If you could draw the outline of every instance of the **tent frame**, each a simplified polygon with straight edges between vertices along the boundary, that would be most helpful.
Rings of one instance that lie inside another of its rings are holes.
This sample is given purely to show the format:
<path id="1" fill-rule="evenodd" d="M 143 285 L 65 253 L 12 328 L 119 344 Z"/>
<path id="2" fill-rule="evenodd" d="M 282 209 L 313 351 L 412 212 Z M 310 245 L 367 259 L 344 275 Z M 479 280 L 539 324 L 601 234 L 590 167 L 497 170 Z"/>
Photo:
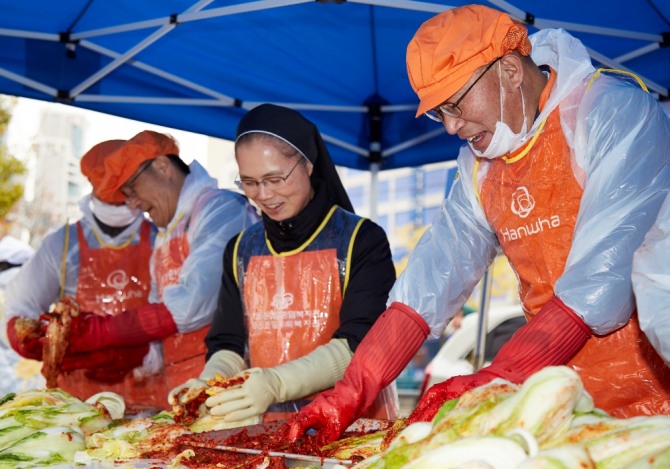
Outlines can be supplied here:
<path id="1" fill-rule="evenodd" d="M 61 90 L 22 76 L 0 67 L 1 76 L 41 93 L 59 102 L 139 104 L 185 106 L 240 107 L 244 109 L 250 109 L 261 103 L 230 96 L 134 59 L 142 51 L 172 32 L 179 24 L 201 21 L 224 16 L 237 15 L 313 2 L 313 0 L 264 0 L 206 9 L 214 0 L 200 0 L 183 12 L 157 18 L 81 32 L 53 34 L 4 28 L 0 29 L 0 36 L 27 38 L 64 43 L 73 53 L 81 47 L 110 58 L 112 61 L 70 89 Z M 539 29 L 560 27 L 569 31 L 584 32 L 605 36 L 641 40 L 649 43 L 617 57 L 609 57 L 595 50 L 587 49 L 593 59 L 610 67 L 635 73 L 623 64 L 668 45 L 669 39 L 668 35 L 599 27 L 589 25 L 539 18 L 505 0 L 489 0 L 493 5 L 507 12 L 516 19 Z M 202 95 L 202 98 L 185 98 L 138 96 L 111 96 L 86 94 L 87 90 L 105 77 L 124 64 L 128 65 Z M 368 159 L 373 172 L 381 167 L 375 164 L 395 154 L 442 135 L 445 130 L 439 128 L 384 150 L 376 147 L 382 136 L 371 138 L 369 148 L 358 146 L 327 134 L 323 135 L 326 142 Z M 348 0 L 353 3 L 434 13 L 450 9 L 454 6 L 424 1 L 398 0 Z M 294 102 L 278 102 L 274 103 L 302 111 L 306 110 L 366 114 L 372 128 L 375 117 L 373 106 L 347 106 Z M 95 42 L 96 38 L 132 31 L 145 30 L 154 30 L 123 53 L 112 51 Z M 414 102 L 401 105 L 379 105 L 377 112 L 385 113 L 416 110 Z M 666 99 L 670 94 L 669 89 L 644 76 L 640 76 L 651 90 Z M 319 0 L 319 3 L 328 3 L 332 0 Z M 344 0 L 333 0 L 335 4 Z"/>

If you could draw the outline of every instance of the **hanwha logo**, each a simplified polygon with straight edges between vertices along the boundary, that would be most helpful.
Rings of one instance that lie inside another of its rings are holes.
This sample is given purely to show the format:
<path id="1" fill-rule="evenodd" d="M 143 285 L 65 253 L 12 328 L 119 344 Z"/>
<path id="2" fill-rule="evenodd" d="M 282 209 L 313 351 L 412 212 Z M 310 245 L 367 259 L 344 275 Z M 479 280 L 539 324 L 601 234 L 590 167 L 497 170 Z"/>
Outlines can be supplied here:
<path id="1" fill-rule="evenodd" d="M 107 280 L 107 284 L 112 288 L 118 290 L 124 290 L 127 285 L 128 285 L 129 281 L 128 277 L 125 271 L 121 269 L 118 269 L 113 271 L 108 275 Z"/>
<path id="2" fill-rule="evenodd" d="M 526 218 L 531 212 L 535 206 L 535 202 L 533 197 L 529 193 L 525 186 L 521 186 L 516 189 L 516 191 L 512 194 L 511 211 L 521 218 Z"/>
<path id="3" fill-rule="evenodd" d="M 293 304 L 294 299 L 292 293 L 279 293 L 274 296 L 272 302 L 273 308 L 282 310 L 286 309 Z"/>

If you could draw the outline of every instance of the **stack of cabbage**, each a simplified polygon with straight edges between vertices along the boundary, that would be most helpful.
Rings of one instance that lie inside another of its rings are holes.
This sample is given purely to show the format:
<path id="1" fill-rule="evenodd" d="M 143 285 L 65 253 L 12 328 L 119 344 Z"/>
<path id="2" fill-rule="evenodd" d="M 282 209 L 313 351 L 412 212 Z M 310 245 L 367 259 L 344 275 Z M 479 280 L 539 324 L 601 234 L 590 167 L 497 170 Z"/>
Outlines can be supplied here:
<path id="1" fill-rule="evenodd" d="M 131 420 L 126 419 L 117 421 L 107 429 L 91 435 L 86 438 L 86 451 L 79 451 L 74 456 L 74 462 L 80 464 L 90 464 L 99 461 L 127 461 L 143 457 L 143 453 L 151 451 L 156 452 L 167 451 L 172 448 L 176 437 L 185 433 L 189 433 L 188 427 L 175 422 L 171 413 L 164 411 L 151 417 L 136 418 Z M 179 461 L 173 461 L 175 466 Z"/>
<path id="2" fill-rule="evenodd" d="M 123 415 L 124 409 L 123 399 L 111 393 L 101 393 L 84 402 L 60 390 L 36 390 L 15 394 L 7 394 L 0 403 L 0 469 L 11 468 L 27 468 L 72 462 L 75 452 L 86 449 L 85 438 L 90 435 L 108 426 L 119 414 Z"/>
<path id="3" fill-rule="evenodd" d="M 458 467 L 503 469 L 594 468 L 617 469 L 622 468 L 670 468 L 670 416 L 657 416 L 616 419 L 594 408 L 592 399 L 585 391 L 577 374 L 570 367 L 546 367 L 532 376 L 520 387 L 500 378 L 464 394 L 461 398 L 446 402 L 431 423 L 415 423 L 403 429 L 384 452 L 372 456 L 355 465 L 355 469 L 393 469 L 454 468 Z"/>
<path id="4" fill-rule="evenodd" d="M 170 449 L 176 437 L 185 433 L 211 430 L 218 423 L 212 419 L 201 419 L 195 422 L 191 428 L 175 422 L 173 413 L 164 411 L 152 417 L 124 419 L 125 405 L 123 397 L 111 392 L 103 392 L 89 398 L 85 402 L 59 389 L 41 389 L 9 394 L 0 399 L 0 469 L 22 469 L 58 465 L 58 466 L 89 465 L 106 461 L 126 461 L 141 458 L 143 453 L 150 451 L 157 452 Z M 180 455 L 176 459 L 175 464 L 184 456 Z"/>

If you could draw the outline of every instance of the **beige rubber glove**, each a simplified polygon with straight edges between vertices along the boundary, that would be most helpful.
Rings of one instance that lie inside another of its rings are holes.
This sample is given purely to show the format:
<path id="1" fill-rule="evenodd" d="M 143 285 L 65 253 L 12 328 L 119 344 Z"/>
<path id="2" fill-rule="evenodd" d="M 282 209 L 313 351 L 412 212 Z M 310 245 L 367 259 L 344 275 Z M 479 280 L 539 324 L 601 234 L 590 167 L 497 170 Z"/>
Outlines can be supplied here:
<path id="1" fill-rule="evenodd" d="M 302 398 L 331 387 L 341 378 L 351 359 L 352 353 L 348 346 L 346 339 L 333 339 L 328 343 L 318 347 L 310 353 L 300 358 L 272 368 L 250 368 L 239 375 L 248 375 L 247 380 L 239 387 L 228 389 L 207 399 L 205 403 L 210 409 L 211 415 L 224 416 L 223 420 L 227 422 L 242 420 L 263 414 L 273 403 L 293 400 Z"/>
<path id="2" fill-rule="evenodd" d="M 218 374 L 224 377 L 232 377 L 248 367 L 243 358 L 236 353 L 228 350 L 221 350 L 214 353 L 211 358 L 207 361 L 199 377 L 190 379 L 186 382 L 170 391 L 168 398 L 168 402 L 172 405 L 177 405 L 176 395 L 185 389 L 188 390 L 180 395 L 179 400 L 179 404 L 186 404 L 199 395 L 200 391 L 208 386 L 206 381 L 213 378 Z"/>

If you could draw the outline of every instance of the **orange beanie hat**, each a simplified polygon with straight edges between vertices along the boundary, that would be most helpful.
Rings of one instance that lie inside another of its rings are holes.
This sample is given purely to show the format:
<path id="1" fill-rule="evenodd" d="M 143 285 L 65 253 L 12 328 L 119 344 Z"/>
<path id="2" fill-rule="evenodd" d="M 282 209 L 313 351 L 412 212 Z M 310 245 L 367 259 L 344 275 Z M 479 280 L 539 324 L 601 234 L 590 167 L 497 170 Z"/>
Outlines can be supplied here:
<path id="1" fill-rule="evenodd" d="M 101 197 L 98 191 L 105 174 L 105 159 L 120 149 L 126 142 L 125 140 L 109 140 L 97 144 L 90 149 L 87 153 L 83 155 L 80 161 L 80 168 L 82 173 L 89 181 L 93 187 L 93 192 L 96 197 L 105 202 L 110 203 L 121 203 L 124 201 L 123 197 L 119 198 L 109 197 Z"/>
<path id="2" fill-rule="evenodd" d="M 158 156 L 172 154 L 179 155 L 179 148 L 173 137 L 157 132 L 146 130 L 136 135 L 129 140 L 125 141 L 111 154 L 104 161 L 104 176 L 98 188 L 101 200 L 125 200 L 125 196 L 121 193 L 120 188 L 137 170 L 144 161 L 153 159 Z"/>
<path id="3" fill-rule="evenodd" d="M 514 50 L 523 55 L 529 55 L 531 50 L 526 27 L 520 23 L 511 19 L 508 14 L 482 5 L 468 5 L 447 10 L 433 17 L 422 24 L 408 45 L 406 57 L 407 69 L 410 83 L 420 100 L 417 117 L 427 111 L 440 105 L 462 88 L 477 69 Z"/>

